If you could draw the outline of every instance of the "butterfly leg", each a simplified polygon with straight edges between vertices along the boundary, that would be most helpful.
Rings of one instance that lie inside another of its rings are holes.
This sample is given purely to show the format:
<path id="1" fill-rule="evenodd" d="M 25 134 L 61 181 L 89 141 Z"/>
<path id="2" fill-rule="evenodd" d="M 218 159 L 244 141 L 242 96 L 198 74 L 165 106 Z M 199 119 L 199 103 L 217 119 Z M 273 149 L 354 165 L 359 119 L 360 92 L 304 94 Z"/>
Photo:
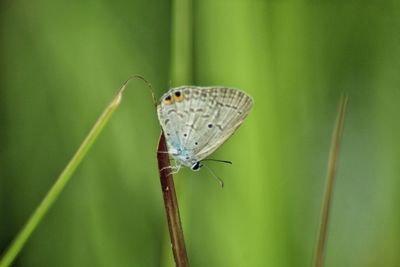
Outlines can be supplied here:
<path id="1" fill-rule="evenodd" d="M 177 164 L 170 169 L 172 170 L 170 174 L 174 174 L 178 173 L 181 167 L 181 165 L 179 164 Z"/>
<path id="2" fill-rule="evenodd" d="M 172 165 L 164 167 L 159 171 L 163 171 L 167 169 L 168 169 L 172 170 L 167 174 L 169 175 L 177 173 L 180 170 L 181 166 L 180 164 L 176 164 L 175 166 L 170 166 Z"/>
<path id="3" fill-rule="evenodd" d="M 157 151 L 157 153 L 161 154 L 165 154 L 174 155 L 174 153 L 167 151 Z"/>

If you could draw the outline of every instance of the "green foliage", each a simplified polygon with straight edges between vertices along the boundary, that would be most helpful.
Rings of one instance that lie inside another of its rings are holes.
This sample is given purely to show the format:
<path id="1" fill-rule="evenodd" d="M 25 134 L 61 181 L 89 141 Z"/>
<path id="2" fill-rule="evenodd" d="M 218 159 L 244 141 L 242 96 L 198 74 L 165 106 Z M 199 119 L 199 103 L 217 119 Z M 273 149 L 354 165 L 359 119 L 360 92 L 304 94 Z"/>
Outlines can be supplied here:
<path id="1" fill-rule="evenodd" d="M 208 165 L 226 182 L 223 191 L 206 171 L 195 173 L 185 169 L 175 176 L 187 246 L 191 266 L 310 266 L 316 239 L 330 142 L 338 101 L 342 92 L 347 92 L 350 99 L 336 181 L 327 249 L 326 266 L 396 266 L 400 260 L 398 252 L 400 229 L 399 199 L 400 101 L 400 5 L 395 1 L 322 1 L 183 1 L 57 1 L 41 0 L 36 2 L 6 1 L 1 2 L 0 90 L 0 250 L 4 251 L 35 209 L 122 82 L 133 73 L 141 74 L 152 83 L 160 96 L 171 84 L 224 85 L 243 89 L 255 98 L 255 108 L 238 131 L 213 157 L 234 161 L 232 166 L 214 163 Z M 159 126 L 149 93 L 141 82 L 133 82 L 126 93 L 122 104 L 78 169 L 61 196 L 34 233 L 15 262 L 15 266 L 171 266 L 171 256 L 156 164 L 155 149 L 159 135 Z M 178 49 L 181 40 L 186 48 Z"/>

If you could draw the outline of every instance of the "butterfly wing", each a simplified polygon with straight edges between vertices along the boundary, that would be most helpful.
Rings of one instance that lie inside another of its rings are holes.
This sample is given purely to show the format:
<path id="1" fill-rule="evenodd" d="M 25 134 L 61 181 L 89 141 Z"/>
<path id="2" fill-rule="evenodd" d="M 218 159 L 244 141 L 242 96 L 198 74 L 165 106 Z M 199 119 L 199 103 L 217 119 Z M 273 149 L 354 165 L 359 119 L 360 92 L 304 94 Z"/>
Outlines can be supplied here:
<path id="1" fill-rule="evenodd" d="M 190 166 L 195 162 L 200 161 L 212 153 L 233 134 L 240 125 L 251 110 L 253 103 L 252 98 L 240 90 L 230 88 L 218 87 L 196 87 L 184 86 L 169 90 L 161 99 L 160 105 L 158 107 L 158 116 L 162 127 L 167 136 L 167 141 L 172 153 L 181 151 L 183 153 L 180 157 L 176 159 L 185 165 Z"/>
<path id="2" fill-rule="evenodd" d="M 182 128 L 185 124 L 188 119 L 190 114 L 186 110 L 187 103 L 185 103 L 181 88 L 173 88 L 163 95 L 157 108 L 157 112 L 160 123 L 165 134 L 167 142 L 172 154 L 177 154 L 178 150 L 182 147 L 184 137 Z"/>
<path id="3" fill-rule="evenodd" d="M 207 104 L 206 111 L 203 116 L 203 120 L 198 120 L 195 125 L 199 132 L 198 141 L 199 145 L 193 148 L 193 152 L 196 156 L 197 160 L 200 161 L 210 155 L 232 135 L 241 124 L 249 113 L 253 105 L 253 101 L 251 97 L 239 90 L 230 88 L 217 87 L 204 89 L 208 97 L 205 101 Z"/>

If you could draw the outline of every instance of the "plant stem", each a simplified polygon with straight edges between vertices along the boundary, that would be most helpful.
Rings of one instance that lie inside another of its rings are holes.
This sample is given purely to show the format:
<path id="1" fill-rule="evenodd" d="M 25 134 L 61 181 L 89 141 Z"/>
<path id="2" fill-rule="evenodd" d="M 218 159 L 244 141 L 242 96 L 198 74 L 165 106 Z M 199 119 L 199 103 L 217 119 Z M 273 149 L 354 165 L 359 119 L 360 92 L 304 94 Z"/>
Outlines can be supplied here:
<path id="1" fill-rule="evenodd" d="M 169 155 L 164 151 L 168 151 L 163 131 L 161 133 L 157 151 L 157 156 L 160 179 L 166 213 L 170 237 L 175 263 L 177 267 L 184 267 L 189 266 L 189 263 L 187 255 L 186 250 L 183 231 L 180 218 L 178 203 L 172 174 L 171 173 Z"/>
<path id="2" fill-rule="evenodd" d="M 314 265 L 316 267 L 322 267 L 324 263 L 325 252 L 326 248 L 328 227 L 331 209 L 335 177 L 340 145 L 343 131 L 344 124 L 348 98 L 347 96 L 342 96 L 339 105 L 335 128 L 333 133 L 330 150 L 327 172 L 326 181 L 326 185 L 324 195 L 323 206 L 322 210 L 318 240 L 315 256 Z"/>
<path id="3" fill-rule="evenodd" d="M 113 113 L 119 105 L 121 101 L 123 91 L 124 91 L 127 84 L 132 78 L 142 79 L 146 82 L 142 77 L 135 75 L 126 81 L 119 90 L 111 102 L 100 116 L 70 161 L 59 176 L 56 181 L 38 206 L 25 225 L 13 241 L 10 246 L 6 251 L 0 261 L 0 267 L 5 267 L 9 266 L 20 252 L 28 239 L 40 223 L 48 211 L 54 203 L 70 179 L 72 175 L 93 144 Z"/>

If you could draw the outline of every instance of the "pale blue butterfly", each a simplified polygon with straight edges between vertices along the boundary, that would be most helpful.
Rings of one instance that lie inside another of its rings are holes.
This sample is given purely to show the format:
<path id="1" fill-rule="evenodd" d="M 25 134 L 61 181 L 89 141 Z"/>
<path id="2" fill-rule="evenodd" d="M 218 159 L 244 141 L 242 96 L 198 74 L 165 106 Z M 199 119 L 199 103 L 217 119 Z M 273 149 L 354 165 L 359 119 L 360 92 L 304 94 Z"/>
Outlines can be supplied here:
<path id="1" fill-rule="evenodd" d="M 168 147 L 168 152 L 174 159 L 176 163 L 175 172 L 179 170 L 182 165 L 189 167 L 193 170 L 199 170 L 202 165 L 200 162 L 212 153 L 230 137 L 241 124 L 251 110 L 253 105 L 253 101 L 251 97 L 245 93 L 237 89 L 222 87 L 209 87 L 181 86 L 170 90 L 162 96 L 160 102 L 157 106 L 157 111 L 159 120 L 165 135 Z"/>

